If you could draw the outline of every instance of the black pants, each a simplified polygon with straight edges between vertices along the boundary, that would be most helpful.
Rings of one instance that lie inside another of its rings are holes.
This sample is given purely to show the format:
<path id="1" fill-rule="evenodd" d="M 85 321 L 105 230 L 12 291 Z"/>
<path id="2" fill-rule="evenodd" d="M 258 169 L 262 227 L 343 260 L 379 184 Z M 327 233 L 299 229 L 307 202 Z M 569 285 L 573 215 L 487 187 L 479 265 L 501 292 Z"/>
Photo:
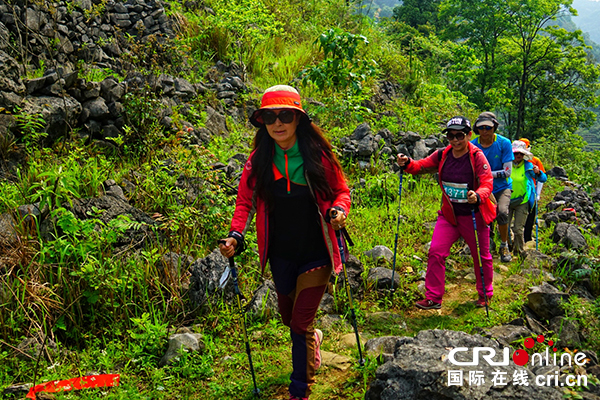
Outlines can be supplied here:
<path id="1" fill-rule="evenodd" d="M 534 206 L 530 211 L 524 227 L 524 241 L 527 242 L 532 240 L 532 233 L 533 227 L 535 224 L 535 220 L 537 212 L 537 201 Z"/>

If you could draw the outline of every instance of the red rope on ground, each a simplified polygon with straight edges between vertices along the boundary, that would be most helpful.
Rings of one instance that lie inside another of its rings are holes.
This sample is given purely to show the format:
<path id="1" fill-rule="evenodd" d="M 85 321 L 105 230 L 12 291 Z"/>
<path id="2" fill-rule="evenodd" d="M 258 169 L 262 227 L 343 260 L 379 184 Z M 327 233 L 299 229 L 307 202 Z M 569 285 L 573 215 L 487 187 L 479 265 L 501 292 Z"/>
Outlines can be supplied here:
<path id="1" fill-rule="evenodd" d="M 52 393 L 64 391 L 77 390 L 90 388 L 107 387 L 111 387 L 118 386 L 120 375 L 118 374 L 106 374 L 102 375 L 94 375 L 68 379 L 69 380 L 53 381 L 39 384 L 31 388 L 26 398 L 36 400 L 36 393 L 43 392 Z"/>

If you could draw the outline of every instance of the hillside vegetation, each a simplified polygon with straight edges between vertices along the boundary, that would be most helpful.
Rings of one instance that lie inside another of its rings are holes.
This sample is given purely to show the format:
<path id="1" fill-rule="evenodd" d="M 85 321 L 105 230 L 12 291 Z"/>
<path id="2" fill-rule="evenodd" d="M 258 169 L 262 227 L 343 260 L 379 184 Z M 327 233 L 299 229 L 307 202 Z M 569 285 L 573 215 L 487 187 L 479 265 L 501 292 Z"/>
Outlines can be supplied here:
<path id="1" fill-rule="evenodd" d="M 543 268 L 555 275 L 555 285 L 569 294 L 563 309 L 565 318 L 576 323 L 582 338 L 580 348 L 600 352 L 600 246 L 596 219 L 577 216 L 588 247 L 568 251 L 553 239 L 554 221 L 540 229 L 538 247 L 547 257 L 533 265 L 520 257 L 507 266 L 494 262 L 499 278 L 490 317 L 469 302 L 476 296 L 475 285 L 467 277 L 473 267 L 460 242 L 454 246 L 447 268 L 447 295 L 442 312 L 416 312 L 433 223 L 439 206 L 439 187 L 432 177 L 403 176 L 402 197 L 399 205 L 399 174 L 393 163 L 399 150 L 414 151 L 409 140 L 431 140 L 427 152 L 448 142 L 440 133 L 449 117 L 462 114 L 474 121 L 481 111 L 492 110 L 501 118 L 501 132 L 512 139 L 527 136 L 547 169 L 563 167 L 570 180 L 550 178 L 543 192 L 539 214 L 568 185 L 595 201 L 586 214 L 598 213 L 600 151 L 584 151 L 586 144 L 574 131 L 595 128 L 592 107 L 597 106 L 600 68 L 587 54 L 581 31 L 567 32 L 551 23 L 570 6 L 570 1 L 405 1 L 393 18 L 374 20 L 364 16 L 356 2 L 344 0 L 223 0 L 148 2 L 0 0 L 0 72 L 0 388 L 12 388 L 4 396 L 23 399 L 30 384 L 100 373 L 120 373 L 120 387 L 57 393 L 56 399 L 251 399 L 252 387 L 238 313 L 230 290 L 217 290 L 219 261 L 210 254 L 229 229 L 241 167 L 252 148 L 254 130 L 247 118 L 257 108 L 264 89 L 278 83 L 298 87 L 306 109 L 334 145 L 352 191 L 353 206 L 348 229 L 356 245 L 350 251 L 364 270 L 354 275 L 359 330 L 366 340 L 388 335 L 412 336 L 425 329 L 445 329 L 476 333 L 526 317 L 524 310 L 530 286 L 544 282 Z M 319 311 L 319 323 L 325 325 L 331 313 L 339 316 L 327 328 L 323 350 L 347 357 L 344 367 L 324 364 L 311 399 L 364 399 L 382 358 L 369 354 L 365 367 L 358 367 L 355 344 L 343 345 L 349 328 L 349 302 L 340 277 L 331 283 L 331 312 Z M 291 368 L 289 332 L 268 304 L 270 288 L 255 297 L 261 306 L 247 317 L 252 353 L 263 398 L 286 399 Z M 237 258 L 242 291 L 248 302 L 271 275 L 261 276 L 254 230 L 249 230 L 247 251 Z M 392 268 L 392 260 L 374 260 L 364 253 L 381 244 L 393 250 L 397 244 L 396 272 L 402 285 L 393 293 L 367 278 L 377 266 Z M 201 351 L 181 352 L 169 365 L 161 366 L 170 336 L 177 332 L 201 334 Z M 374 139 L 368 155 L 350 150 L 351 134 L 368 126 Z M 427 19 L 411 8 L 419 3 L 434 10 Z M 501 283 L 512 275 L 523 275 L 517 284 Z M 584 286 L 592 298 L 586 299 L 576 290 Z M 579 392 L 565 389 L 564 394 L 578 399 Z M 535 266 L 538 273 L 520 273 Z"/>

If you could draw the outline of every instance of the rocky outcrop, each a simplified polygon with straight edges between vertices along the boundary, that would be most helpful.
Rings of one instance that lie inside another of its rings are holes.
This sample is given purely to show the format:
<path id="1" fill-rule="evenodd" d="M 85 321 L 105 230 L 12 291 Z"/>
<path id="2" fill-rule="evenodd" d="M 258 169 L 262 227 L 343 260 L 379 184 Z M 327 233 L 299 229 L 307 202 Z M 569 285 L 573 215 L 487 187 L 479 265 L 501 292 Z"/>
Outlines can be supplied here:
<path id="1" fill-rule="evenodd" d="M 155 123 L 155 129 L 181 137 L 185 144 L 206 144 L 212 135 L 228 134 L 227 114 L 239 121 L 245 120 L 254 109 L 252 104 L 237 107 L 241 94 L 250 90 L 245 82 L 245 67 L 232 63 L 227 65 L 219 61 L 206 75 L 206 83 L 192 83 L 180 77 L 166 74 L 142 74 L 136 71 L 144 61 L 146 49 L 152 54 L 150 69 L 161 63 L 156 57 L 165 57 L 163 65 L 172 65 L 175 72 L 188 67 L 184 57 L 180 62 L 173 62 L 172 57 L 176 49 L 169 40 L 173 35 L 173 22 L 167 17 L 168 3 L 152 0 L 135 0 L 100 2 L 84 0 L 74 2 L 58 1 L 50 4 L 0 0 L 0 109 L 29 116 L 39 122 L 47 134 L 46 145 L 67 132 L 78 131 L 80 136 L 89 142 L 98 141 L 99 147 L 112 148 L 119 136 L 127 139 L 126 125 L 135 130 L 136 123 L 144 124 L 132 109 L 131 100 L 148 99 L 153 102 L 139 107 L 153 108 L 155 121 L 145 122 L 145 128 Z M 217 101 L 201 110 L 195 110 L 188 104 L 209 91 L 214 93 Z M 94 71 L 108 78 L 96 81 L 90 79 Z M 12 124 L 13 133 L 17 136 L 28 134 Z M 81 66 L 88 72 L 88 79 L 80 78 Z M 23 77 L 42 72 L 42 76 L 31 79 Z M 177 121 L 172 118 L 176 107 L 178 116 Z M 0 134 L 5 134 L 7 128 L 1 127 Z M 132 65 L 134 57 L 138 64 Z M 127 78 L 117 78 L 118 74 Z"/>
<path id="2" fill-rule="evenodd" d="M 594 203 L 600 201 L 600 190 L 595 192 L 591 197 L 585 190 L 578 189 L 572 190 L 566 189 L 554 195 L 553 201 L 549 202 L 546 207 L 550 211 L 542 216 L 547 223 L 554 222 L 554 223 L 563 222 L 575 222 L 588 227 L 594 222 L 600 222 L 600 213 L 594 208 Z"/>
<path id="3" fill-rule="evenodd" d="M 435 137 L 430 137 L 423 139 L 419 134 L 409 131 L 408 132 L 400 131 L 394 134 L 387 129 L 383 129 L 374 134 L 369 124 L 365 122 L 357 127 L 351 135 L 340 139 L 340 144 L 342 151 L 343 157 L 357 160 L 360 168 L 367 168 L 370 164 L 370 160 L 374 157 L 384 160 L 393 166 L 394 170 L 398 171 L 398 167 L 394 162 L 397 153 L 401 153 L 406 154 L 417 160 L 427 157 L 437 149 L 445 147 L 444 143 L 439 139 Z"/>
<path id="4" fill-rule="evenodd" d="M 99 2 L 89 0 L 73 1 L 58 1 L 50 3 L 0 0 L 0 49 L 10 48 L 10 37 L 20 41 L 25 58 L 21 61 L 34 65 L 61 66 L 66 69 L 73 71 L 80 60 L 86 63 L 119 71 L 127 66 L 118 58 L 136 43 L 146 43 L 152 41 L 164 42 L 166 38 L 174 36 L 172 24 L 166 13 L 167 3 L 151 0 L 139 0 Z"/>
<path id="5" fill-rule="evenodd" d="M 440 330 L 420 331 L 415 337 L 405 337 L 391 338 L 378 344 L 387 348 L 394 347 L 393 358 L 378 368 L 376 372 L 376 378 L 371 384 L 365 396 L 365 400 L 460 399 L 530 399 L 558 400 L 562 398 L 562 393 L 556 388 L 545 386 L 536 386 L 533 382 L 536 374 L 530 369 L 519 366 L 510 361 L 507 366 L 492 366 L 482 359 L 477 365 L 454 365 L 449 357 L 450 350 L 461 347 L 471 350 L 466 352 L 457 352 L 454 359 L 460 362 L 472 361 L 474 347 L 488 347 L 494 349 L 496 356 L 492 359 L 499 362 L 502 347 L 497 341 L 485 338 L 479 335 L 470 335 L 463 332 Z M 528 385 L 520 384 L 517 376 L 528 381 Z M 470 374 L 481 377 L 477 380 L 470 379 Z M 368 341 L 366 349 L 372 347 Z M 494 376 L 504 377 L 494 380 Z M 504 374 L 499 375 L 497 370 Z"/>

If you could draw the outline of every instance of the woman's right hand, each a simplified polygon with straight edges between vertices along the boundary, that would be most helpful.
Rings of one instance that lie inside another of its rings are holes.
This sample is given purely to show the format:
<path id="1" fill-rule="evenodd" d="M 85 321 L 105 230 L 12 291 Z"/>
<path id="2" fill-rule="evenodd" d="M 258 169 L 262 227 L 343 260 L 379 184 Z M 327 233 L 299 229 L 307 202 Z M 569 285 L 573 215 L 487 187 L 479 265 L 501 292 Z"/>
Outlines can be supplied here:
<path id="1" fill-rule="evenodd" d="M 229 237 L 219 241 L 219 248 L 222 255 L 227 258 L 232 258 L 235 253 L 235 249 L 237 245 L 237 241 L 235 238 Z"/>
<path id="2" fill-rule="evenodd" d="M 403 154 L 398 154 L 397 157 L 397 162 L 400 167 L 404 167 L 408 162 L 409 161 L 409 157 Z"/>

